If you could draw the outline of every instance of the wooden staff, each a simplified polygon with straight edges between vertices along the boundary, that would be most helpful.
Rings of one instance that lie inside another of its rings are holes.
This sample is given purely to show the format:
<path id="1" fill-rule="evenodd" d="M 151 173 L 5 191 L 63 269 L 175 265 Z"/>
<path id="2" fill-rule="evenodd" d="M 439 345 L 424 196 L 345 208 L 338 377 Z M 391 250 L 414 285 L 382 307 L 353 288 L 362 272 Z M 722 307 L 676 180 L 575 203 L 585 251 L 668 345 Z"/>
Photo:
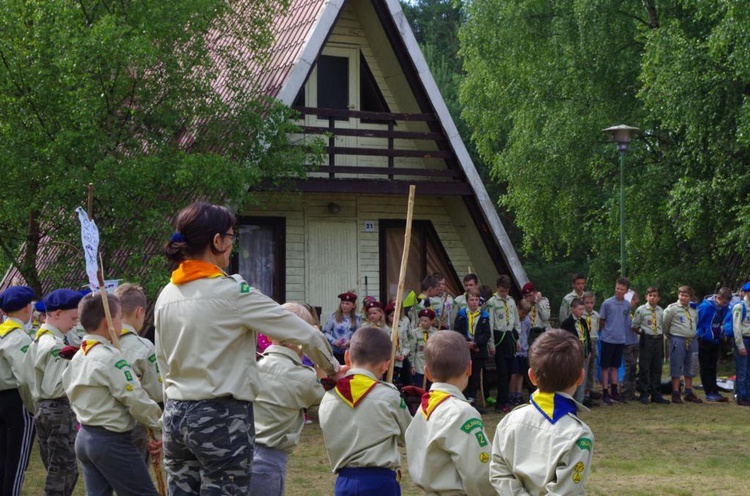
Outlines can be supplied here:
<path id="1" fill-rule="evenodd" d="M 410 185 L 409 190 L 406 224 L 405 230 L 404 245 L 397 289 L 395 306 L 391 337 L 392 345 L 390 364 L 387 375 L 387 382 L 393 382 L 396 351 L 398 340 L 399 323 L 401 316 L 403 295 L 410 244 L 415 191 L 415 185 Z"/>
<path id="2" fill-rule="evenodd" d="M 157 489 L 160 496 L 166 496 L 167 494 L 163 471 L 161 464 L 161 456 L 151 456 L 153 468 L 157 481 Z M 152 442 L 156 442 L 156 438 L 154 433 L 151 429 L 147 429 L 148 434 L 149 438 Z"/>

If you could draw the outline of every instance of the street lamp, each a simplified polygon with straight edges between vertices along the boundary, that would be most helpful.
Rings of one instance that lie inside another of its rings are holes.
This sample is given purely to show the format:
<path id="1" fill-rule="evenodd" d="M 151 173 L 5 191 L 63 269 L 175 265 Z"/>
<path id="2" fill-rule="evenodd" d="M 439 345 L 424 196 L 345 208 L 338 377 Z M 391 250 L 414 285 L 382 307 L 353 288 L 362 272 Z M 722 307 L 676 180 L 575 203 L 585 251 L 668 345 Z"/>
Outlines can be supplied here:
<path id="1" fill-rule="evenodd" d="M 625 238 L 625 195 L 624 178 L 625 156 L 634 135 L 641 132 L 639 128 L 623 125 L 619 125 L 604 129 L 603 132 L 610 133 L 615 143 L 616 141 L 620 160 L 620 246 L 621 264 L 620 269 L 622 278 L 626 276 L 626 261 Z"/>

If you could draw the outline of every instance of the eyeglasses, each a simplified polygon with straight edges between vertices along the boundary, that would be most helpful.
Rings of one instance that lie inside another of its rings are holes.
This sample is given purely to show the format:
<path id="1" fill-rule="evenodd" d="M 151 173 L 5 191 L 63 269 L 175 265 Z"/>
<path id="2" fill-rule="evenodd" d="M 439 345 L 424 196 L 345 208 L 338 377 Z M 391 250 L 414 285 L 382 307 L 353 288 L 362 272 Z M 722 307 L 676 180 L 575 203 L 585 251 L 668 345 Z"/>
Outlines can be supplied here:
<path id="1" fill-rule="evenodd" d="M 228 236 L 232 238 L 232 239 L 233 244 L 236 239 L 236 234 L 234 233 L 225 233 L 221 236 Z"/>

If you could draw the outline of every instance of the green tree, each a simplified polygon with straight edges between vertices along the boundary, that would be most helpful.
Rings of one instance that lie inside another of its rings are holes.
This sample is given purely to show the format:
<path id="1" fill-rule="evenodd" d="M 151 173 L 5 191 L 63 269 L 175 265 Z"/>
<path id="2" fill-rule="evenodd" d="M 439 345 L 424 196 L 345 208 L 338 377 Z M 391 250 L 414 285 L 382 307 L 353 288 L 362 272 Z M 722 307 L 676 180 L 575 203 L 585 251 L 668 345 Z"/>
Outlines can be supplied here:
<path id="1" fill-rule="evenodd" d="M 717 281 L 732 283 L 747 273 L 746 258 L 735 255 L 747 242 L 748 151 L 747 85 L 750 80 L 748 1 L 598 1 L 568 0 L 556 2 L 485 0 L 469 3 L 461 38 L 466 74 L 461 90 L 465 118 L 474 128 L 473 138 L 484 161 L 491 163 L 496 180 L 508 183 L 507 193 L 499 201 L 514 213 L 523 234 L 523 252 L 538 254 L 549 260 L 573 255 L 590 260 L 590 279 L 598 290 L 609 292 L 619 267 L 619 168 L 614 145 L 608 142 L 600 129 L 622 123 L 641 126 L 645 134 L 631 146 L 627 159 L 626 187 L 628 274 L 636 285 L 657 284 L 673 291 L 678 283 L 689 283 L 705 293 L 713 290 Z"/>
<path id="2" fill-rule="evenodd" d="M 63 264 L 47 267 L 44 279 L 56 284 L 73 267 L 83 269 L 75 206 L 85 204 L 87 183 L 95 183 L 95 217 L 100 229 L 106 276 L 126 278 L 136 275 L 153 293 L 164 280 L 164 258 L 144 255 L 155 252 L 153 243 L 166 237 L 170 215 L 194 198 L 240 206 L 247 198 L 247 188 L 265 179 L 300 173 L 305 151 L 288 143 L 290 110 L 263 98 L 253 83 L 252 71 L 265 62 L 272 38 L 268 26 L 287 1 L 163 0 L 120 1 L 94 0 L 4 0 L 0 5 L 0 160 L 5 193 L 0 200 L 0 249 L 37 291 L 42 291 L 38 257 L 48 255 L 50 247 L 63 247 Z"/>

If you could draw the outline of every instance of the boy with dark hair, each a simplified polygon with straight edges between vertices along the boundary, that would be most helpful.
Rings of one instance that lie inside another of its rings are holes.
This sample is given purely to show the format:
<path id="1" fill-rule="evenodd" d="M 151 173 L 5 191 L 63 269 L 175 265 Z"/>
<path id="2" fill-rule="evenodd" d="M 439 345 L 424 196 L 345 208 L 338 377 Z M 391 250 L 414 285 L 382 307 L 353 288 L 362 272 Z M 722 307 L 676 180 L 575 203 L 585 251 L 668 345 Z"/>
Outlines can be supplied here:
<path id="1" fill-rule="evenodd" d="M 411 420 L 411 416 L 397 389 L 393 385 L 377 380 L 389 369 L 391 350 L 391 339 L 385 331 L 370 327 L 361 327 L 352 336 L 350 347 L 345 353 L 345 362 L 350 368 L 345 377 L 339 380 L 335 388 L 325 394 L 320 406 L 319 415 L 327 452 L 333 471 L 338 474 L 335 485 L 335 496 L 364 494 L 400 495 L 401 491 L 396 472 L 400 465 L 399 444 L 403 444 L 405 432 Z"/>
<path id="2" fill-rule="evenodd" d="M 466 390 L 466 395 L 470 403 L 476 407 L 477 394 L 480 384 L 480 377 L 484 368 L 484 362 L 489 356 L 487 347 L 492 335 L 489 316 L 487 312 L 480 308 L 480 294 L 475 288 L 467 292 L 467 307 L 460 310 L 456 318 L 454 329 L 464 337 L 468 344 L 472 365 L 471 373 Z"/>
<path id="3" fill-rule="evenodd" d="M 646 297 L 647 303 L 637 308 L 632 321 L 633 332 L 640 336 L 639 341 L 639 365 L 638 388 L 640 395 L 640 403 L 648 404 L 650 395 L 652 403 L 663 404 L 669 404 L 669 400 L 664 399 L 660 391 L 663 356 L 663 310 L 658 304 L 660 300 L 660 293 L 658 288 L 653 286 L 646 289 Z"/>
<path id="4" fill-rule="evenodd" d="M 497 494 L 563 494 L 568 495 L 585 494 L 585 483 L 591 468 L 594 436 L 590 428 L 577 417 L 578 408 L 586 409 L 575 402 L 571 395 L 583 381 L 583 349 L 580 340 L 563 330 L 553 329 L 542 334 L 531 347 L 529 354 L 530 363 L 529 378 L 539 389 L 531 397 L 531 404 L 516 408 L 498 424 L 492 446 L 492 458 L 490 464 L 490 480 Z"/>
<path id="5" fill-rule="evenodd" d="M 575 298 L 581 299 L 583 296 L 586 283 L 586 276 L 582 273 L 574 273 L 571 278 L 572 291 L 563 297 L 558 316 L 558 321 L 561 322 L 570 315 L 570 302 Z"/>
<path id="6" fill-rule="evenodd" d="M 45 493 L 67 495 L 72 493 L 78 479 L 78 470 L 74 448 L 76 436 L 76 419 L 64 390 L 62 376 L 69 363 L 58 354 L 65 345 L 65 335 L 78 324 L 78 305 L 82 297 L 80 292 L 67 289 L 59 289 L 51 292 L 43 299 L 47 317 L 37 333 L 25 359 L 32 370 L 33 378 L 32 395 L 36 404 L 34 422 L 39 442 L 41 458 L 47 471 L 45 486 Z"/>
<path id="7" fill-rule="evenodd" d="M 454 300 L 454 311 L 457 312 L 461 309 L 467 306 L 466 298 L 466 294 L 473 289 L 478 289 L 478 279 L 477 275 L 473 273 L 468 273 L 470 274 L 465 275 L 463 279 L 464 294 L 456 296 Z"/>
<path id="8" fill-rule="evenodd" d="M 82 465 L 87 495 L 112 494 L 113 489 L 118 495 L 153 495 L 157 494 L 144 458 L 133 442 L 133 430 L 138 423 L 160 435 L 161 429 L 161 409 L 146 393 L 124 356 L 110 341 L 109 326 L 105 316 L 104 303 L 101 293 L 87 295 L 80 303 L 80 322 L 87 333 L 78 352 L 74 355 L 62 378 L 66 393 L 81 425 L 75 444 L 75 452 Z M 109 296 L 108 301 L 114 332 L 120 332 L 122 328 L 122 316 L 119 301 L 116 296 Z M 150 441 L 147 447 L 153 456 L 160 456 L 161 441 Z"/>
<path id="9" fill-rule="evenodd" d="M 488 300 L 486 309 L 490 316 L 490 321 L 493 332 L 493 339 L 490 345 L 490 353 L 494 352 L 497 377 L 498 391 L 495 409 L 507 414 L 510 410 L 509 385 L 516 345 L 521 328 L 516 303 L 508 294 L 511 287 L 511 278 L 506 275 L 500 275 L 497 280 L 495 295 Z"/>
<path id="10" fill-rule="evenodd" d="M 566 320 L 561 323 L 561 328 L 580 340 L 584 353 L 583 369 L 585 379 L 591 362 L 591 341 L 589 328 L 586 320 L 582 318 L 585 308 L 583 300 L 574 297 L 570 304 L 570 309 L 571 313 Z M 577 402 L 583 402 L 584 398 L 585 383 L 581 383 L 575 392 L 574 397 Z"/>
<path id="11" fill-rule="evenodd" d="M 615 401 L 622 401 L 618 391 L 618 368 L 622 362 L 623 352 L 626 340 L 626 333 L 631 333 L 630 303 L 624 298 L 630 286 L 628 279 L 621 277 L 616 280 L 615 295 L 604 301 L 600 307 L 601 377 L 603 396 L 602 402 L 606 405 L 610 405 Z"/>
<path id="12" fill-rule="evenodd" d="M 679 286 L 678 291 L 678 301 L 671 304 L 665 309 L 663 316 L 663 324 L 664 334 L 668 336 L 670 344 L 670 372 L 672 380 L 672 403 L 683 403 L 680 388 L 680 378 L 684 375 L 685 393 L 684 400 L 689 402 L 698 403 L 703 403 L 693 392 L 692 385 L 698 355 L 696 337 L 698 315 L 696 310 L 692 307 L 693 289 L 688 286 Z"/>
<path id="13" fill-rule="evenodd" d="M 0 308 L 7 315 L 7 319 L 0 324 L 0 440 L 0 494 L 11 496 L 20 496 L 26 469 L 28 465 L 34 433 L 33 420 L 33 403 L 29 386 L 30 377 L 24 360 L 32 341 L 26 332 L 25 325 L 30 319 L 32 314 L 31 302 L 36 298 L 33 289 L 27 286 L 13 286 L 0 293 Z"/>
<path id="14" fill-rule="evenodd" d="M 454 332 L 440 331 L 429 341 L 425 350 L 427 376 L 433 383 L 429 392 L 423 397 L 421 405 L 406 432 L 407 459 L 410 474 L 416 485 L 429 494 L 464 494 L 477 495 L 493 493 L 489 480 L 489 445 L 479 412 L 469 404 L 461 392 L 467 385 L 469 376 L 472 372 L 471 360 L 462 336 Z M 469 296 L 469 303 L 475 296 L 473 291 Z"/>
<path id="15" fill-rule="evenodd" d="M 729 304 L 732 299 L 732 293 L 729 288 L 721 287 L 713 299 L 709 298 L 704 299 L 698 307 L 697 337 L 698 341 L 698 355 L 701 381 L 707 402 L 729 402 L 728 398 L 721 395 L 717 384 L 717 367 L 723 335 L 722 328 L 724 320 L 729 311 Z"/>

